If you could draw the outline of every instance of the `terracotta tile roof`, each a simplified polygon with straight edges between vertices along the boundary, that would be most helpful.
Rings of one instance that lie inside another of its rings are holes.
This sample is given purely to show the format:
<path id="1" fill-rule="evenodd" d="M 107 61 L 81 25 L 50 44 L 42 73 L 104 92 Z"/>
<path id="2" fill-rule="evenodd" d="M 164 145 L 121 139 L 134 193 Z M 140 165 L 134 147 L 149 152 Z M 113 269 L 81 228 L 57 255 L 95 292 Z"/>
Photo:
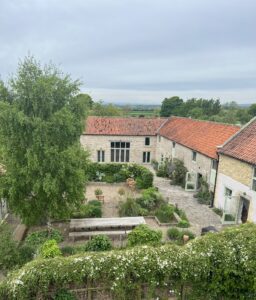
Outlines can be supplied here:
<path id="1" fill-rule="evenodd" d="M 220 153 L 233 157 L 251 164 L 256 165 L 256 117 L 253 119 L 246 125 L 233 137 L 228 141 L 219 149 L 219 153 Z"/>
<path id="2" fill-rule="evenodd" d="M 89 116 L 86 121 L 86 126 L 84 134 L 93 135 L 116 135 L 139 136 L 151 136 L 156 135 L 157 131 L 168 119 L 162 118 L 137 118 L 129 117 L 131 118 L 119 117 L 103 117 Z"/>
<path id="3" fill-rule="evenodd" d="M 240 129 L 238 126 L 230 125 L 207 121 L 203 121 L 186 118 L 178 117 L 171 117 L 159 131 L 159 134 L 169 139 L 212 158 L 217 159 L 217 146 L 221 146 L 228 139 Z"/>

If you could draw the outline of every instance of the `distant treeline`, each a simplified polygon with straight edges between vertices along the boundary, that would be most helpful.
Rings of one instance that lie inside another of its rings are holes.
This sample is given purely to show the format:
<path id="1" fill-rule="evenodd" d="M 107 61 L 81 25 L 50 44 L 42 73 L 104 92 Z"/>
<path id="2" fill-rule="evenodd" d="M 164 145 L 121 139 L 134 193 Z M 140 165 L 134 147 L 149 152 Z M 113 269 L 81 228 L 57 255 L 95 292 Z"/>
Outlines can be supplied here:
<path id="1" fill-rule="evenodd" d="M 172 115 L 177 116 L 189 117 L 197 119 L 208 120 L 219 122 L 236 124 L 237 123 L 243 124 L 247 122 L 256 115 L 256 103 L 246 107 L 239 106 L 235 101 L 231 102 L 221 105 L 220 100 L 210 99 L 199 99 L 193 98 L 186 101 L 177 96 L 175 96 L 170 98 L 166 98 L 163 100 L 160 112 L 160 116 L 164 117 L 168 117 Z"/>
<path id="2" fill-rule="evenodd" d="M 245 106 L 240 105 L 233 101 L 223 104 L 221 104 L 219 99 L 214 99 L 192 98 L 185 101 L 181 98 L 177 96 L 166 98 L 162 101 L 162 105 L 134 105 L 136 104 L 128 105 L 124 105 L 104 104 L 102 101 L 98 102 L 93 101 L 89 95 L 79 93 L 78 98 L 82 97 L 87 99 L 88 107 L 88 115 L 105 116 L 122 116 L 145 117 L 152 117 L 159 116 L 163 117 L 176 116 L 189 117 L 197 119 L 213 121 L 234 124 L 245 124 L 256 115 L 256 103 Z"/>

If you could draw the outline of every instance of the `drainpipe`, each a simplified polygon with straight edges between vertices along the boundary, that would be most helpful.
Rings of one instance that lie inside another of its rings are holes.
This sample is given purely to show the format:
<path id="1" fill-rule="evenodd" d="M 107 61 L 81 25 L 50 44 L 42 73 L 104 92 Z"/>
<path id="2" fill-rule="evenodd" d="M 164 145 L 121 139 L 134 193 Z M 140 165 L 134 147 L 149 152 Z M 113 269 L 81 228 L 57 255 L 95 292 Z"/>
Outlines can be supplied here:
<path id="1" fill-rule="evenodd" d="M 217 161 L 216 176 L 215 180 L 213 193 L 213 197 L 210 207 L 212 208 L 214 205 L 215 196 L 217 181 L 218 174 L 219 162 L 219 154 L 217 151 L 217 157 L 218 157 Z"/>

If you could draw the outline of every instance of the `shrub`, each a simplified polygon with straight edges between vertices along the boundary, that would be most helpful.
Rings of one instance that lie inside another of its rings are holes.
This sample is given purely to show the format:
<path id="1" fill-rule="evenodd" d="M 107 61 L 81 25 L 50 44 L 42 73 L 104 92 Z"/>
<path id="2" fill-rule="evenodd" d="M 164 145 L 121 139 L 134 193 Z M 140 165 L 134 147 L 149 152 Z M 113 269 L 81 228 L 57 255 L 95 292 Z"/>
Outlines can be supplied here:
<path id="1" fill-rule="evenodd" d="M 150 187 L 152 188 L 145 189 L 143 192 L 141 197 L 136 200 L 138 204 L 140 204 L 141 207 L 146 209 L 150 211 L 154 209 L 160 205 L 163 201 L 162 195 L 158 192 L 157 192 L 156 188 Z"/>
<path id="2" fill-rule="evenodd" d="M 184 210 L 180 209 L 177 207 L 176 206 L 174 211 L 178 214 L 181 219 L 189 221 L 188 220 L 188 219 Z"/>
<path id="3" fill-rule="evenodd" d="M 35 249 L 37 248 L 46 241 L 49 240 L 53 239 L 58 243 L 64 240 L 62 235 L 59 230 L 55 229 L 51 229 L 51 231 L 46 230 L 40 231 L 36 231 L 30 234 L 26 237 L 25 242 L 26 245 L 34 248 Z"/>
<path id="4" fill-rule="evenodd" d="M 75 248 L 71 246 L 65 246 L 60 249 L 63 256 L 67 256 L 72 255 L 76 253 Z"/>
<path id="5" fill-rule="evenodd" d="M 159 162 L 158 164 L 157 160 L 153 159 L 151 160 L 151 164 L 154 170 L 157 171 L 158 169 Z"/>
<path id="6" fill-rule="evenodd" d="M 153 183 L 153 173 L 149 171 L 150 170 L 144 168 L 141 173 L 141 175 L 137 178 L 135 178 L 137 188 L 142 189 L 146 189 L 150 187 L 152 187 Z"/>
<path id="7" fill-rule="evenodd" d="M 174 159 L 172 166 L 173 171 L 172 172 L 170 178 L 171 176 L 172 182 L 170 182 L 174 185 L 178 185 L 183 187 L 184 189 L 185 185 L 186 173 L 188 172 L 187 168 L 184 166 L 184 162 L 180 160 L 176 159 Z"/>
<path id="8" fill-rule="evenodd" d="M 101 201 L 96 200 L 92 200 L 87 203 L 88 204 L 83 204 L 81 205 L 79 210 L 72 213 L 71 216 L 73 218 L 98 218 L 102 217 L 102 205 Z"/>
<path id="9" fill-rule="evenodd" d="M 128 178 L 134 178 L 137 184 L 137 187 L 142 189 L 147 188 L 152 186 L 153 180 L 153 176 L 152 172 L 143 166 L 137 164 L 117 163 L 91 163 L 87 169 L 87 173 L 90 181 L 102 181 L 102 180 L 110 182 L 124 182 Z"/>
<path id="10" fill-rule="evenodd" d="M 65 289 L 62 289 L 58 291 L 57 292 L 54 297 L 53 300 L 76 300 L 77 298 L 69 291 Z"/>
<path id="11" fill-rule="evenodd" d="M 221 217 L 223 216 L 223 210 L 219 208 L 214 207 L 213 210 L 215 213 Z"/>
<path id="12" fill-rule="evenodd" d="M 141 207 L 140 206 L 135 200 L 136 199 L 130 198 L 126 198 L 128 199 L 124 202 L 120 202 L 119 207 L 119 215 L 120 217 L 127 216 L 139 216 L 140 214 Z"/>
<path id="13" fill-rule="evenodd" d="M 155 230 L 151 229 L 146 225 L 143 224 L 138 226 L 134 229 L 128 234 L 128 238 L 127 240 L 128 246 L 142 245 L 145 244 L 159 244 L 161 240 L 162 236 L 162 232 L 159 230 Z"/>
<path id="14" fill-rule="evenodd" d="M 118 194 L 121 196 L 125 195 L 125 191 L 124 188 L 120 188 L 118 191 Z"/>
<path id="15" fill-rule="evenodd" d="M 167 234 L 170 239 L 172 239 L 176 240 L 180 238 L 180 232 L 177 228 L 173 227 L 172 227 L 168 229 Z"/>
<path id="16" fill-rule="evenodd" d="M 203 204 L 209 205 L 210 204 L 212 200 L 213 194 L 210 192 L 208 183 L 204 180 L 206 179 L 201 178 L 200 181 L 200 186 L 201 184 L 200 190 L 196 193 L 194 197 L 197 198 L 198 203 Z"/>
<path id="17" fill-rule="evenodd" d="M 113 177 L 115 176 L 108 175 L 104 177 L 104 182 L 108 183 L 112 183 L 116 182 L 115 178 Z"/>
<path id="18" fill-rule="evenodd" d="M 172 221 L 174 217 L 174 207 L 168 204 L 162 204 L 159 209 L 156 210 L 155 214 L 158 219 L 161 223 L 168 223 Z"/>
<path id="19" fill-rule="evenodd" d="M 13 240 L 12 233 L 9 227 L 6 223 L 0 225 L 0 269 L 4 270 L 8 270 L 13 268 L 13 267 L 19 263 L 19 259 L 18 244 Z"/>
<path id="20" fill-rule="evenodd" d="M 235 217 L 231 214 L 225 214 L 224 221 L 235 221 Z"/>
<path id="21" fill-rule="evenodd" d="M 87 251 L 104 251 L 111 250 L 112 246 L 111 241 L 109 237 L 105 235 L 100 235 L 93 237 L 91 240 L 86 243 L 84 248 L 86 252 Z"/>
<path id="22" fill-rule="evenodd" d="M 94 192 L 96 197 L 97 196 L 104 194 L 103 193 L 103 191 L 101 189 L 97 188 Z"/>
<path id="23" fill-rule="evenodd" d="M 169 167 L 171 164 L 169 160 L 167 159 L 165 159 L 159 166 L 157 171 L 156 174 L 159 177 L 169 177 Z"/>
<path id="24" fill-rule="evenodd" d="M 24 244 L 20 246 L 18 250 L 19 252 L 19 265 L 23 265 L 28 262 L 32 260 L 34 260 L 33 259 L 35 255 L 35 251 L 34 247 Z"/>
<path id="25" fill-rule="evenodd" d="M 189 236 L 190 241 L 191 240 L 195 238 L 195 234 L 188 230 L 181 231 L 177 228 L 173 227 L 168 229 L 167 234 L 170 239 L 178 242 L 178 244 L 183 244 L 183 236 L 185 235 Z"/>
<path id="26" fill-rule="evenodd" d="M 187 220 L 183 220 L 179 221 L 179 223 L 177 225 L 178 227 L 183 228 L 187 228 L 191 225 L 190 224 Z"/>
<path id="27" fill-rule="evenodd" d="M 43 258 L 51 258 L 62 255 L 59 247 L 56 241 L 57 240 L 51 239 L 53 240 L 48 240 L 43 243 L 39 250 L 39 255 Z"/>
<path id="28" fill-rule="evenodd" d="M 191 240 L 195 238 L 195 234 L 192 232 L 188 230 L 183 230 L 185 231 L 181 231 L 182 237 L 185 235 L 189 236 L 190 241 Z"/>

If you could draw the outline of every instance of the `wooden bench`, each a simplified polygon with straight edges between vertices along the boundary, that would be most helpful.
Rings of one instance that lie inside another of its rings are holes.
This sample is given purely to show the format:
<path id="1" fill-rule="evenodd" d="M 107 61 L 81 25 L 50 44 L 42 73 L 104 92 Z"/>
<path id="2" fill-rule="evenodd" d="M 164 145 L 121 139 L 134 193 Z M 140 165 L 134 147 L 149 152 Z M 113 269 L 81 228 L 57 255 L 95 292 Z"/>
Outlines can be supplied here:
<path id="1" fill-rule="evenodd" d="M 123 230 L 121 231 L 94 231 L 76 232 L 71 232 L 69 233 L 69 237 L 73 242 L 77 239 L 87 238 L 91 239 L 91 237 L 99 235 L 106 235 L 110 237 L 110 238 L 119 237 L 120 239 L 123 237 L 127 236 L 129 232 L 132 232 L 129 230 L 125 231 Z"/>

